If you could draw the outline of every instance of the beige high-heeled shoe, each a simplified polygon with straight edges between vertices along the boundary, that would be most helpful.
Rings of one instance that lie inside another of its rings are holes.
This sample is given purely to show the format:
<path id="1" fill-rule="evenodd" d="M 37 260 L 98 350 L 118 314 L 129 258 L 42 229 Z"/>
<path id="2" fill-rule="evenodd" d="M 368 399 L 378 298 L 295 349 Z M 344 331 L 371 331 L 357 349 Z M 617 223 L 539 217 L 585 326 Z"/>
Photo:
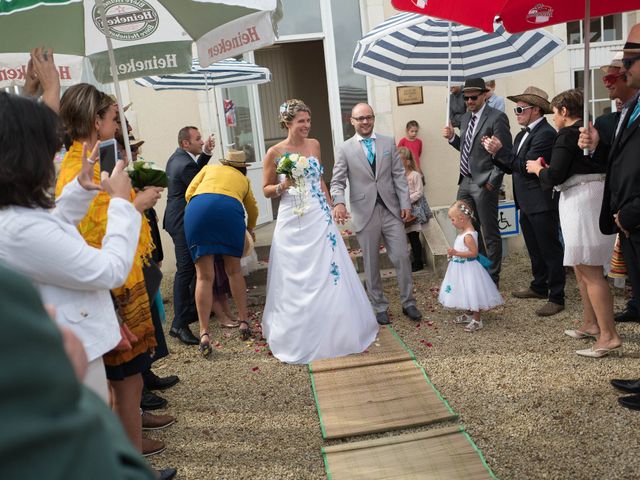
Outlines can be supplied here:
<path id="1" fill-rule="evenodd" d="M 577 355 L 586 357 L 595 358 L 601 358 L 609 355 L 612 356 L 622 356 L 622 345 L 609 349 L 607 348 L 599 348 L 595 349 L 591 348 L 587 349 L 579 350 L 575 351 Z"/>
<path id="2" fill-rule="evenodd" d="M 593 334 L 579 330 L 575 329 L 570 329 L 572 330 L 564 330 L 564 334 L 570 337 L 575 339 L 596 338 L 598 334 Z"/>

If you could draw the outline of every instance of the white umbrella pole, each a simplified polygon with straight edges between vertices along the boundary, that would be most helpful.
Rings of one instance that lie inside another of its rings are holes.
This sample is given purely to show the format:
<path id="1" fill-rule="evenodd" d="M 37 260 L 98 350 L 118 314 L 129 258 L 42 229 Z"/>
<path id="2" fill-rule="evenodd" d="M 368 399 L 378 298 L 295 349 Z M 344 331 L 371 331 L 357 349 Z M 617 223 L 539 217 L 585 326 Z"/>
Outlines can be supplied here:
<path id="1" fill-rule="evenodd" d="M 451 88 L 452 61 L 452 24 L 453 23 L 449 22 L 448 35 L 448 69 L 447 92 L 446 112 L 445 121 L 445 126 L 448 126 L 450 121 L 449 115 L 450 115 Z"/>
<path id="2" fill-rule="evenodd" d="M 589 115 L 590 107 L 589 103 L 590 95 L 590 38 L 591 31 L 590 28 L 590 0 L 585 0 L 584 34 L 584 46 L 585 50 L 584 57 L 584 96 L 583 117 L 584 127 L 588 129 L 589 123 Z M 589 155 L 589 149 L 585 148 L 583 151 L 584 155 Z"/>
<path id="3" fill-rule="evenodd" d="M 212 103 L 209 90 L 208 81 L 208 73 L 204 73 L 205 88 L 207 103 L 207 111 L 209 123 L 210 128 L 213 129 L 214 127 L 213 119 L 211 111 L 212 107 Z M 219 124 L 218 127 L 219 129 Z"/>
<path id="4" fill-rule="evenodd" d="M 103 0 L 96 0 L 96 4 L 99 8 L 101 17 L 103 33 L 107 43 L 108 54 L 116 96 L 119 114 L 121 132 L 124 140 L 127 159 L 127 163 L 132 162 L 132 157 L 128 134 L 127 125 L 121 98 L 122 98 L 120 88 L 117 67 L 115 60 L 111 38 L 107 23 L 106 10 L 104 6 Z"/>

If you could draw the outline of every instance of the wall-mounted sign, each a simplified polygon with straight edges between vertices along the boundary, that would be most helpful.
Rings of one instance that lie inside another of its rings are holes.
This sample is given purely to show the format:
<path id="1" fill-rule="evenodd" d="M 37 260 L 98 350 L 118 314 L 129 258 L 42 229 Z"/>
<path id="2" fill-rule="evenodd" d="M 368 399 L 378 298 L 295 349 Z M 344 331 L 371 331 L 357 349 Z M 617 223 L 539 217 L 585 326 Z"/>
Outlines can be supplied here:
<path id="1" fill-rule="evenodd" d="M 397 88 L 397 102 L 399 106 L 407 105 L 422 104 L 423 102 L 423 91 L 421 86 L 402 86 Z"/>

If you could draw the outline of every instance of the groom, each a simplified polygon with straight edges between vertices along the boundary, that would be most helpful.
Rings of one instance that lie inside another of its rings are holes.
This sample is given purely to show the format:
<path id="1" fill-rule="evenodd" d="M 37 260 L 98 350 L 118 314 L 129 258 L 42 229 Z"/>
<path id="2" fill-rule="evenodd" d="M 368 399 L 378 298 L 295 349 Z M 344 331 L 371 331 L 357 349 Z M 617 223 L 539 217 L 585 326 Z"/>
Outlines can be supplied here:
<path id="1" fill-rule="evenodd" d="M 347 180 L 349 181 L 351 207 L 353 212 L 352 223 L 363 252 L 367 291 L 380 325 L 389 324 L 388 302 L 383 293 L 379 264 L 379 243 L 383 240 L 390 258 L 396 268 L 403 313 L 416 322 L 423 318 L 412 295 L 413 285 L 406 236 L 403 222 L 410 214 L 410 201 L 405 171 L 392 138 L 373 133 L 375 118 L 371 105 L 360 103 L 352 108 L 351 121 L 357 134 L 338 147 L 330 189 L 334 204 L 333 217 L 338 224 L 344 224 L 349 217 L 345 204 L 345 191 Z"/>

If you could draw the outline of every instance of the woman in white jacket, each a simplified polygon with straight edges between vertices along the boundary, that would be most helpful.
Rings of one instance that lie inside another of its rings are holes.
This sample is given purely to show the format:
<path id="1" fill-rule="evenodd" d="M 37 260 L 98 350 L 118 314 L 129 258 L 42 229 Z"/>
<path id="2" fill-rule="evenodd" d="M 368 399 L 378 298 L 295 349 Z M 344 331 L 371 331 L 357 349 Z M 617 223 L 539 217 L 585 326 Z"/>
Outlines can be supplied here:
<path id="1" fill-rule="evenodd" d="M 157 201 L 159 193 L 152 191 L 138 196 L 133 204 L 129 200 L 131 185 L 122 160 L 118 163 L 111 176 L 104 174 L 101 186 L 93 182 L 93 165 L 96 161 L 98 144 L 88 159 L 85 150 L 82 171 L 75 181 L 69 183 L 54 205 L 52 191 L 55 175 L 53 158 L 60 145 L 58 117 L 48 107 L 30 100 L 0 92 L 0 232 L 0 259 L 17 271 L 31 278 L 40 290 L 44 303 L 55 306 L 57 322 L 70 328 L 82 341 L 90 363 L 84 383 L 108 401 L 108 391 L 102 355 L 115 347 L 121 339 L 120 330 L 109 290 L 122 285 L 132 266 L 143 212 Z M 108 226 L 101 250 L 89 247 L 75 226 L 84 216 L 98 190 L 105 190 L 112 198 L 108 213 Z"/>

